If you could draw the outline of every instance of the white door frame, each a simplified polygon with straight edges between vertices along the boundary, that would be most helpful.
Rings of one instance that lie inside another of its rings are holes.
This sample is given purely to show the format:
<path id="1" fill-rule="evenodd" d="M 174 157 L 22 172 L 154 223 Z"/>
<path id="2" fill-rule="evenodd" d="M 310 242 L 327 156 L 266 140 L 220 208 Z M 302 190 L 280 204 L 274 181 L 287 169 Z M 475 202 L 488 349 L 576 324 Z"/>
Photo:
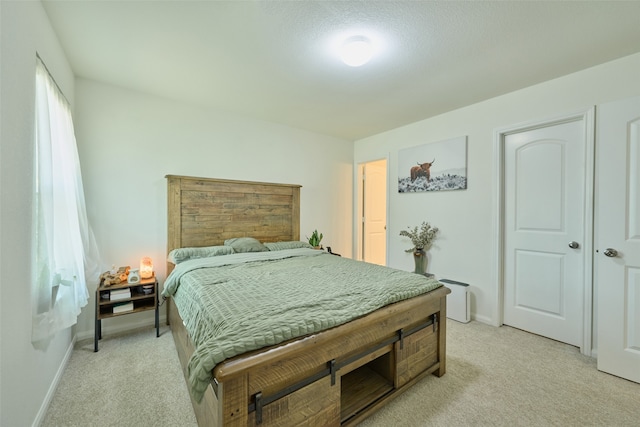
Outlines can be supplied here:
<path id="1" fill-rule="evenodd" d="M 362 241 L 363 237 L 362 230 L 363 208 L 363 193 L 362 172 L 364 164 L 382 160 L 386 160 L 386 172 L 387 190 L 385 196 L 385 205 L 387 224 L 389 224 L 389 193 L 390 189 L 389 182 L 389 156 L 365 160 L 363 160 L 356 163 L 354 169 L 354 177 L 356 193 L 355 197 L 354 218 L 353 226 L 355 231 L 353 245 L 354 251 L 354 258 L 357 260 L 363 260 L 363 252 Z M 386 239 L 385 264 L 388 265 L 389 235 L 387 231 L 385 239 Z"/>
<path id="2" fill-rule="evenodd" d="M 594 199 L 595 123 L 595 107 L 568 114 L 537 121 L 521 123 L 494 130 L 494 157 L 495 161 L 493 171 L 493 221 L 492 226 L 494 239 L 493 246 L 494 262 L 492 274 L 492 280 L 496 285 L 496 290 L 494 310 L 494 326 L 503 326 L 504 298 L 504 233 L 503 229 L 505 197 L 504 192 L 504 152 L 505 136 L 514 133 L 518 133 L 536 129 L 542 127 L 580 120 L 584 121 L 586 142 L 585 171 L 585 179 L 584 232 L 585 240 L 583 245 L 585 254 L 584 265 L 583 338 L 580 348 L 582 354 L 591 356 L 592 346 L 593 290 L 593 247 Z"/>

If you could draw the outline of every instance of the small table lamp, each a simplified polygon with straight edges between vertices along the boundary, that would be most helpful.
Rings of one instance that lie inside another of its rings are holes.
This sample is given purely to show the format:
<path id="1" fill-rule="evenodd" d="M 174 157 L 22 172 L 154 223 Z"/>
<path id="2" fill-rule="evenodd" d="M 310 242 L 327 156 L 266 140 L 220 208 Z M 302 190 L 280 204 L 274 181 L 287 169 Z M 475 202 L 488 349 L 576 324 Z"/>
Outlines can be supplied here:
<path id="1" fill-rule="evenodd" d="M 153 263 L 150 257 L 143 257 L 140 262 L 140 277 L 143 279 L 147 279 L 153 277 L 154 273 L 153 272 Z"/>

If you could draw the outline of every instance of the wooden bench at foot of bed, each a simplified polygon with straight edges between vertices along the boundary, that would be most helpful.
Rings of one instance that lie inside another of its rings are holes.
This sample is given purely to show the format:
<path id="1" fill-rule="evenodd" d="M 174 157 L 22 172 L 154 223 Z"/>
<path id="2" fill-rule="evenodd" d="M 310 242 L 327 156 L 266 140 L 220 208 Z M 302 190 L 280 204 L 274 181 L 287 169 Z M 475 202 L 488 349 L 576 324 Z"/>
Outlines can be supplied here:
<path id="1" fill-rule="evenodd" d="M 390 305 L 346 324 L 324 331 L 229 359 L 214 367 L 215 382 L 209 386 L 201 403 L 192 400 L 199 426 L 332 426 L 356 424 L 428 374 L 443 375 L 446 369 L 446 295 L 450 292 L 448 288 L 442 287 L 429 293 Z M 175 306 L 170 299 L 169 320 L 185 377 L 188 360 L 193 352 L 193 346 Z"/>

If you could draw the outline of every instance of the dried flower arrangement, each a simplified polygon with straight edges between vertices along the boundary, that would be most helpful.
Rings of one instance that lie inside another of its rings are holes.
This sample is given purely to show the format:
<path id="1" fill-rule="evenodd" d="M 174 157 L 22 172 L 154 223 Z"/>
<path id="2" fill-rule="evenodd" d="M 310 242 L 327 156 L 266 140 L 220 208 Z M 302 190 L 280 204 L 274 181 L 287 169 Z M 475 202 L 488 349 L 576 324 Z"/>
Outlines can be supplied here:
<path id="1" fill-rule="evenodd" d="M 412 230 L 410 226 L 407 230 L 401 230 L 399 235 L 410 238 L 414 246 L 411 248 L 406 250 L 406 252 L 411 252 L 417 249 L 427 250 L 433 243 L 439 230 L 437 227 L 433 227 L 427 222 L 423 222 L 420 227 L 415 226 Z"/>

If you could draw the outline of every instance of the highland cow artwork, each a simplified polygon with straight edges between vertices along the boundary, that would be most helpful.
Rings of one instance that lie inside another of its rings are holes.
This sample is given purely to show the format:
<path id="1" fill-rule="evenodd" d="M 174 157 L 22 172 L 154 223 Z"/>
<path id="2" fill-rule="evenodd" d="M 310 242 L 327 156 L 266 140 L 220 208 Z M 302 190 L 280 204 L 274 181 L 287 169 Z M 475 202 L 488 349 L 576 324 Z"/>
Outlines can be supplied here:
<path id="1" fill-rule="evenodd" d="M 400 150 L 398 158 L 398 193 L 421 192 L 467 189 L 467 137 L 463 136 L 447 140 L 435 142 Z"/>

